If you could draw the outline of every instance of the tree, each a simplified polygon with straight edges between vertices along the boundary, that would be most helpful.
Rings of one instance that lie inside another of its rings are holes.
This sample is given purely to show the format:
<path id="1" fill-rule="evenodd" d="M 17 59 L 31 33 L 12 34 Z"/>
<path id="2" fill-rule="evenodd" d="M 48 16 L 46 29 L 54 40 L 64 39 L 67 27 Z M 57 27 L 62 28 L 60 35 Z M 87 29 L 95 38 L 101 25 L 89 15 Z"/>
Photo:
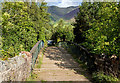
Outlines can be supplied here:
<path id="1" fill-rule="evenodd" d="M 54 32 L 52 36 L 52 39 L 56 40 L 56 42 L 62 40 L 61 41 L 65 40 L 64 41 L 66 40 L 69 41 L 73 41 L 74 37 L 73 30 L 74 27 L 73 26 L 69 24 L 69 25 L 65 23 L 63 19 L 60 19 L 54 26 L 55 31 Z M 61 40 L 59 40 L 59 39 L 60 39 Z"/>
<path id="2" fill-rule="evenodd" d="M 89 10 L 92 8 L 91 5 L 92 7 L 91 3 L 83 2 L 85 3 L 81 3 L 83 4 L 79 7 L 79 11 L 80 11 L 77 16 L 76 18 L 75 16 L 75 20 L 76 20 L 74 24 L 73 25 L 75 26 L 74 31 L 75 37 L 74 41 L 78 43 L 81 43 L 85 41 L 85 34 L 84 36 L 85 31 L 87 31 L 90 27 L 89 23 L 90 17 L 89 17 L 91 13 L 90 12 Z"/>
<path id="3" fill-rule="evenodd" d="M 120 36 L 119 35 L 119 8 L 120 8 L 118 3 L 109 3 L 96 2 L 92 3 L 83 3 L 81 7 L 80 8 L 80 12 L 76 18 L 76 20 L 74 32 L 77 36 L 79 38 L 83 38 L 86 40 L 82 41 L 84 46 L 88 48 L 92 53 L 96 53 L 99 54 L 104 53 L 108 55 L 110 55 L 114 54 L 119 55 L 119 51 L 120 49 L 119 45 L 120 45 L 119 41 Z M 75 39 L 79 42 L 80 44 L 80 40 Z"/>
<path id="4" fill-rule="evenodd" d="M 2 15 L 2 20 L 3 18 L 2 25 L 2 31 L 3 35 L 2 36 L 3 48 L 2 53 L 3 51 L 3 57 L 7 57 L 5 58 L 16 56 L 14 55 L 18 55 L 19 52 L 23 50 L 26 51 L 30 51 L 30 50 L 35 44 L 38 40 L 45 40 L 46 34 L 45 35 L 46 25 L 50 25 L 48 23 L 49 20 L 47 10 L 46 3 L 42 2 L 39 6 L 35 3 L 33 2 L 30 6 L 30 3 L 26 2 L 5 2 L 4 4 L 3 2 Z"/>

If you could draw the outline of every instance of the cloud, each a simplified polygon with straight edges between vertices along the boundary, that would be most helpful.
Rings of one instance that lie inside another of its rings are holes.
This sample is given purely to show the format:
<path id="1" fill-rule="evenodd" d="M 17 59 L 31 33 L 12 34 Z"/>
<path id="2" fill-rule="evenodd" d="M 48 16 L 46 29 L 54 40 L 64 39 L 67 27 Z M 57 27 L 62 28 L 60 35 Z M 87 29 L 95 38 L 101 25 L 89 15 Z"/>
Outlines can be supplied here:
<path id="1" fill-rule="evenodd" d="M 45 2 L 53 2 L 58 3 L 62 1 L 63 0 L 45 0 Z"/>
<path id="2" fill-rule="evenodd" d="M 79 6 L 82 1 L 83 0 L 46 0 L 44 1 L 48 3 L 48 6 L 54 5 L 60 7 L 64 7 L 75 6 Z"/>
<path id="3" fill-rule="evenodd" d="M 47 2 L 47 5 L 50 6 L 58 6 L 59 2 Z"/>
<path id="4" fill-rule="evenodd" d="M 77 6 L 81 4 L 72 0 L 61 0 L 63 1 L 59 4 L 57 5 L 60 7 L 66 7 L 73 6 Z"/>
<path id="5" fill-rule="evenodd" d="M 82 2 L 84 0 L 44 0 L 47 2 Z"/>

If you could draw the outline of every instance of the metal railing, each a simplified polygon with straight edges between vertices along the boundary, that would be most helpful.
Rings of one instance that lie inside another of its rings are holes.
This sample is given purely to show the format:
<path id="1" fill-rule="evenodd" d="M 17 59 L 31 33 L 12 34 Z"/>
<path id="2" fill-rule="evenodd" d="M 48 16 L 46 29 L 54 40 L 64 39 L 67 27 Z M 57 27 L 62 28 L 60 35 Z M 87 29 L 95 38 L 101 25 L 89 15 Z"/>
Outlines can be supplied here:
<path id="1" fill-rule="evenodd" d="M 31 50 L 30 52 L 32 55 L 32 60 L 31 71 L 32 71 L 36 62 L 36 60 L 38 56 L 38 55 L 40 52 L 41 48 L 45 47 L 44 46 L 44 42 L 45 41 L 41 40 L 37 42 Z"/>
<path id="2" fill-rule="evenodd" d="M 95 69 L 94 60 L 95 62 L 93 54 L 89 53 L 89 51 L 85 48 L 80 45 L 77 44 L 73 42 L 67 41 L 62 42 L 64 41 L 60 41 L 59 43 L 58 41 L 58 46 L 60 46 L 64 48 L 71 53 L 75 55 L 75 57 L 79 59 L 81 61 L 85 63 L 90 71 L 94 71 Z"/>

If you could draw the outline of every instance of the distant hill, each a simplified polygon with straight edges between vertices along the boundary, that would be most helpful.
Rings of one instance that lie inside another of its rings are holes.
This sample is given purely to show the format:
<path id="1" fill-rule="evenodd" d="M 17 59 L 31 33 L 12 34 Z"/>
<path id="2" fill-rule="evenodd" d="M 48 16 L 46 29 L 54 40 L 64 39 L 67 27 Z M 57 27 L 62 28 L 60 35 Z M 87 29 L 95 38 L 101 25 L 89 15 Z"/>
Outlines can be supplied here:
<path id="1" fill-rule="evenodd" d="M 75 18 L 73 17 L 77 15 L 77 12 L 79 12 L 79 8 L 77 7 L 72 6 L 70 7 L 64 8 L 60 8 L 56 6 L 49 6 L 48 9 L 48 13 L 52 14 L 51 15 L 50 18 L 54 21 L 56 21 L 60 19 L 61 18 L 63 18 L 65 20 L 70 20 Z"/>
<path id="2" fill-rule="evenodd" d="M 68 20 L 72 19 L 72 17 L 73 19 L 75 15 L 76 16 L 79 11 L 79 8 L 77 8 L 64 15 L 64 18 Z"/>

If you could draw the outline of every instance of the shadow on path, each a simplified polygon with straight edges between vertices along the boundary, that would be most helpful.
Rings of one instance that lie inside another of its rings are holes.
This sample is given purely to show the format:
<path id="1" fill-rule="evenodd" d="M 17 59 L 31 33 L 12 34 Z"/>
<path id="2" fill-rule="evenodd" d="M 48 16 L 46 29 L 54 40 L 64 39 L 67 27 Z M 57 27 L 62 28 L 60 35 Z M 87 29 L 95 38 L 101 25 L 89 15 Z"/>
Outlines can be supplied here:
<path id="1" fill-rule="evenodd" d="M 52 47 L 54 46 L 46 48 L 45 54 L 46 58 L 50 58 L 48 59 L 56 61 L 54 64 L 58 66 L 60 68 L 72 70 L 76 71 L 73 73 L 85 76 L 87 79 L 91 80 L 91 77 L 85 69 L 82 69 L 80 65 L 74 60 L 72 56 L 68 53 L 67 52 L 64 48 L 58 47 Z M 57 62 L 58 61 L 60 62 Z"/>

